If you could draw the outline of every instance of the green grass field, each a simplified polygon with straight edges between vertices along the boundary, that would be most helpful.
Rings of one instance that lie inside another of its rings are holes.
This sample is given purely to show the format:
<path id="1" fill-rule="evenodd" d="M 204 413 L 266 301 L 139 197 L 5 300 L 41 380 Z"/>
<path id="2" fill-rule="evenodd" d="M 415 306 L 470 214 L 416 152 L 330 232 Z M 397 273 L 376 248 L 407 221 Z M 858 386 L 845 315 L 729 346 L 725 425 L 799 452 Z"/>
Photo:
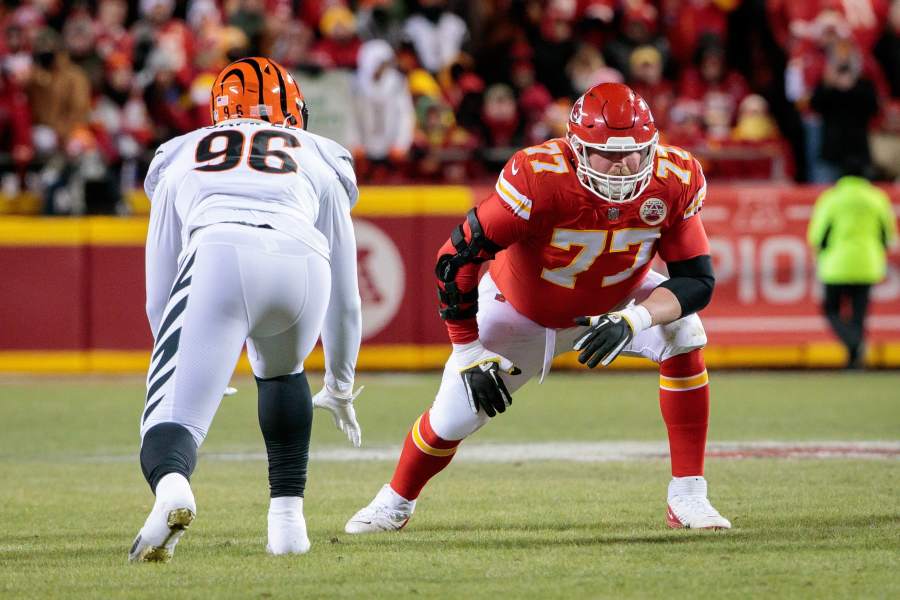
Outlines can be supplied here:
<path id="1" fill-rule="evenodd" d="M 193 479 L 199 514 L 169 565 L 127 565 L 126 552 L 153 501 L 137 464 L 137 425 L 143 399 L 141 380 L 64 378 L 41 380 L 5 378 L 0 387 L 0 598 L 296 598 L 342 597 L 677 598 L 702 596 L 716 598 L 900 598 L 900 459 L 895 458 L 708 459 L 707 471 L 713 503 L 735 526 L 726 533 L 669 531 L 664 522 L 668 461 L 659 459 L 577 462 L 569 460 L 484 463 L 460 460 L 427 486 L 410 526 L 398 534 L 356 538 L 343 533 L 343 524 L 391 476 L 393 460 L 312 461 L 305 510 L 313 548 L 308 556 L 272 558 L 264 554 L 267 490 L 252 382 L 238 380 L 239 395 L 224 399 Z M 900 374 L 784 373 L 714 374 L 710 441 L 859 442 L 900 440 Z M 490 453 L 489 443 L 624 441 L 665 441 L 665 432 L 657 407 L 656 378 L 650 373 L 601 376 L 553 373 L 544 385 L 528 384 L 516 397 L 513 406 L 466 444 Z M 365 447 L 397 447 L 410 424 L 434 396 L 438 375 L 361 375 L 367 389 L 357 402 Z M 313 451 L 348 446 L 327 415 L 317 414 Z"/>

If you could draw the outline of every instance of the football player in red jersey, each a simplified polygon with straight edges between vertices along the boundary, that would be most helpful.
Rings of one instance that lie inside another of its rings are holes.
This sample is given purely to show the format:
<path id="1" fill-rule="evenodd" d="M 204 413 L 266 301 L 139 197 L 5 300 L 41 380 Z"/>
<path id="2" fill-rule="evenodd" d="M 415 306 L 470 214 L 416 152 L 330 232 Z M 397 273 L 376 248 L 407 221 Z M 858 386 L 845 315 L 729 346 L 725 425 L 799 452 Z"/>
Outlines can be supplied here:
<path id="1" fill-rule="evenodd" d="M 460 442 L 511 405 L 511 394 L 535 375 L 545 376 L 554 355 L 576 349 L 579 361 L 591 368 L 611 363 L 619 354 L 645 357 L 660 364 L 660 407 L 668 430 L 673 478 L 668 487 L 667 525 L 676 528 L 730 528 L 730 523 L 709 503 L 703 471 L 709 408 L 708 379 L 702 353 L 707 338 L 697 313 L 710 302 L 714 284 L 708 240 L 698 214 L 707 191 L 700 164 L 683 149 L 658 144 L 658 133 L 646 102 L 625 85 L 608 83 L 593 87 L 573 104 L 566 136 L 516 152 L 506 164 L 491 195 L 470 213 L 438 252 L 437 273 L 441 309 L 453 346 L 435 402 L 411 427 L 392 481 L 345 525 L 349 534 L 396 530 L 406 525 L 425 482 L 449 464 Z M 667 263 L 669 278 L 650 270 L 650 260 L 657 254 Z M 481 263 L 491 260 L 489 272 L 478 281 Z"/>

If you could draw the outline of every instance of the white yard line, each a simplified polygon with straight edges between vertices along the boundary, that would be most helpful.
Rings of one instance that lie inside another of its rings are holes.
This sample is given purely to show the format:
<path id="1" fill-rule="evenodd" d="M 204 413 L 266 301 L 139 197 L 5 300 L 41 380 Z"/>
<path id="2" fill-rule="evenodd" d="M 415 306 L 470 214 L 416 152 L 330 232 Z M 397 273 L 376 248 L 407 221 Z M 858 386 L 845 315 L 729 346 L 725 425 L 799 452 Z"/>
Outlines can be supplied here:
<path id="1" fill-rule="evenodd" d="M 522 443 L 470 443 L 461 445 L 455 461 L 475 463 L 507 463 L 543 461 L 588 462 L 614 462 L 657 459 L 668 459 L 669 451 L 666 442 L 619 441 L 615 442 L 544 442 Z M 715 442 L 708 444 L 707 458 L 729 460 L 755 458 L 825 459 L 830 458 L 900 459 L 900 441 L 811 441 L 803 442 L 750 441 L 746 442 Z M 316 462 L 397 461 L 400 451 L 399 446 L 376 446 L 357 449 L 333 446 L 310 450 L 310 460 Z M 201 461 L 265 461 L 266 455 L 262 452 L 201 452 Z M 128 455 L 78 456 L 77 462 L 124 462 L 138 460 L 135 456 Z"/>

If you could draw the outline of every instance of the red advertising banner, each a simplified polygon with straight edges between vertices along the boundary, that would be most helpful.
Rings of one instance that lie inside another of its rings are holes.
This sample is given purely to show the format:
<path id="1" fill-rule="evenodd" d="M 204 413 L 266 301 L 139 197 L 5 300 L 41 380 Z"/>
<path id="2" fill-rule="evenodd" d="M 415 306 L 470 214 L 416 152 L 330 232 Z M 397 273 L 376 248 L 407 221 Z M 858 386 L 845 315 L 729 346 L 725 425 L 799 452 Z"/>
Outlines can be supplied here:
<path id="1" fill-rule="evenodd" d="M 711 345 L 799 345 L 833 340 L 820 308 L 822 289 L 816 277 L 814 256 L 806 241 L 807 227 L 813 206 L 822 188 L 786 188 L 780 186 L 741 187 L 712 186 L 701 214 L 710 239 L 717 281 L 714 300 L 702 315 Z M 895 248 L 889 255 L 888 278 L 874 288 L 868 329 L 871 342 L 900 341 L 900 255 Z M 895 212 L 900 213 L 900 191 L 896 187 L 892 191 Z"/>
<path id="2" fill-rule="evenodd" d="M 771 186 L 743 187 L 712 185 L 701 215 L 710 238 L 717 280 L 714 301 L 702 314 L 711 346 L 789 346 L 832 341 L 832 337 L 820 309 L 822 289 L 816 278 L 814 257 L 805 237 L 812 206 L 823 188 Z M 446 343 L 446 331 L 438 318 L 433 271 L 436 251 L 461 217 L 429 217 L 410 222 L 410 218 L 356 218 L 360 254 L 360 283 L 366 317 L 365 340 L 377 343 Z M 869 329 L 872 342 L 900 342 L 900 254 L 896 250 L 889 255 L 889 273 L 886 281 L 874 288 Z M 900 188 L 891 190 L 896 211 L 900 214 Z M 404 289 L 403 297 L 391 294 L 391 290 Z M 474 190 L 476 199 L 488 190 Z"/>
<path id="3" fill-rule="evenodd" d="M 145 218 L 113 218 L 53 219 L 0 217 L 0 260 L 6 275 L 0 297 L 0 371 L 82 372 L 99 371 L 141 371 L 152 343 L 144 311 L 144 258 Z M 707 361 L 712 366 L 791 366 L 840 364 L 843 357 L 821 314 L 821 285 L 816 281 L 814 260 L 805 238 L 811 209 L 822 188 L 770 186 L 711 186 L 702 214 L 711 242 L 717 278 L 714 302 L 701 314 L 709 337 Z M 487 195 L 487 189 L 460 187 L 365 187 L 354 215 L 358 247 L 360 293 L 363 301 L 363 345 L 359 367 L 373 369 L 438 368 L 450 350 L 444 326 L 438 316 L 434 271 L 437 250 L 475 201 Z M 874 289 L 869 327 L 871 365 L 900 366 L 900 253 L 891 253 L 888 278 Z M 889 189 L 896 212 L 900 213 L 900 186 Z M 321 352 L 315 353 L 307 363 L 311 369 L 322 366 Z M 574 364 L 569 358 L 561 359 L 563 365 Z M 616 366 L 629 366 L 628 361 L 617 361 Z"/>

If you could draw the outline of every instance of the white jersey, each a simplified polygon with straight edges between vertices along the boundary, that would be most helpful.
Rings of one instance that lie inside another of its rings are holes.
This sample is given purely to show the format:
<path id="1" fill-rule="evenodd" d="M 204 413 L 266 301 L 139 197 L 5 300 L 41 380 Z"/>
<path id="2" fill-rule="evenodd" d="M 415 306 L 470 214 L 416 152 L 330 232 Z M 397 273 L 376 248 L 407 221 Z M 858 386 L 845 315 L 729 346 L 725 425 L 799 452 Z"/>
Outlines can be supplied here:
<path id="1" fill-rule="evenodd" d="M 274 228 L 302 242 L 330 261 L 332 274 L 331 297 L 322 334 L 326 355 L 326 381 L 342 391 L 351 380 L 360 342 L 361 323 L 356 261 L 356 245 L 349 212 L 359 198 L 350 153 L 334 141 L 293 127 L 274 125 L 257 119 L 240 119 L 202 128 L 173 139 L 159 146 L 145 180 L 145 190 L 152 204 L 146 254 L 147 312 L 152 332 L 156 336 L 181 257 L 194 231 L 215 223 L 237 223 Z"/>
<path id="2" fill-rule="evenodd" d="M 328 231 L 315 227 L 320 214 L 338 208 L 351 209 L 358 195 L 350 153 L 336 142 L 296 128 L 275 125 L 259 120 L 246 119 L 230 121 L 196 130 L 160 145 L 152 162 L 145 181 L 145 190 L 152 203 L 165 195 L 169 197 L 181 227 L 182 247 L 196 228 L 214 223 L 234 221 L 271 226 L 307 243 L 327 258 L 329 254 Z M 348 206 L 337 207 L 342 202 Z"/>

